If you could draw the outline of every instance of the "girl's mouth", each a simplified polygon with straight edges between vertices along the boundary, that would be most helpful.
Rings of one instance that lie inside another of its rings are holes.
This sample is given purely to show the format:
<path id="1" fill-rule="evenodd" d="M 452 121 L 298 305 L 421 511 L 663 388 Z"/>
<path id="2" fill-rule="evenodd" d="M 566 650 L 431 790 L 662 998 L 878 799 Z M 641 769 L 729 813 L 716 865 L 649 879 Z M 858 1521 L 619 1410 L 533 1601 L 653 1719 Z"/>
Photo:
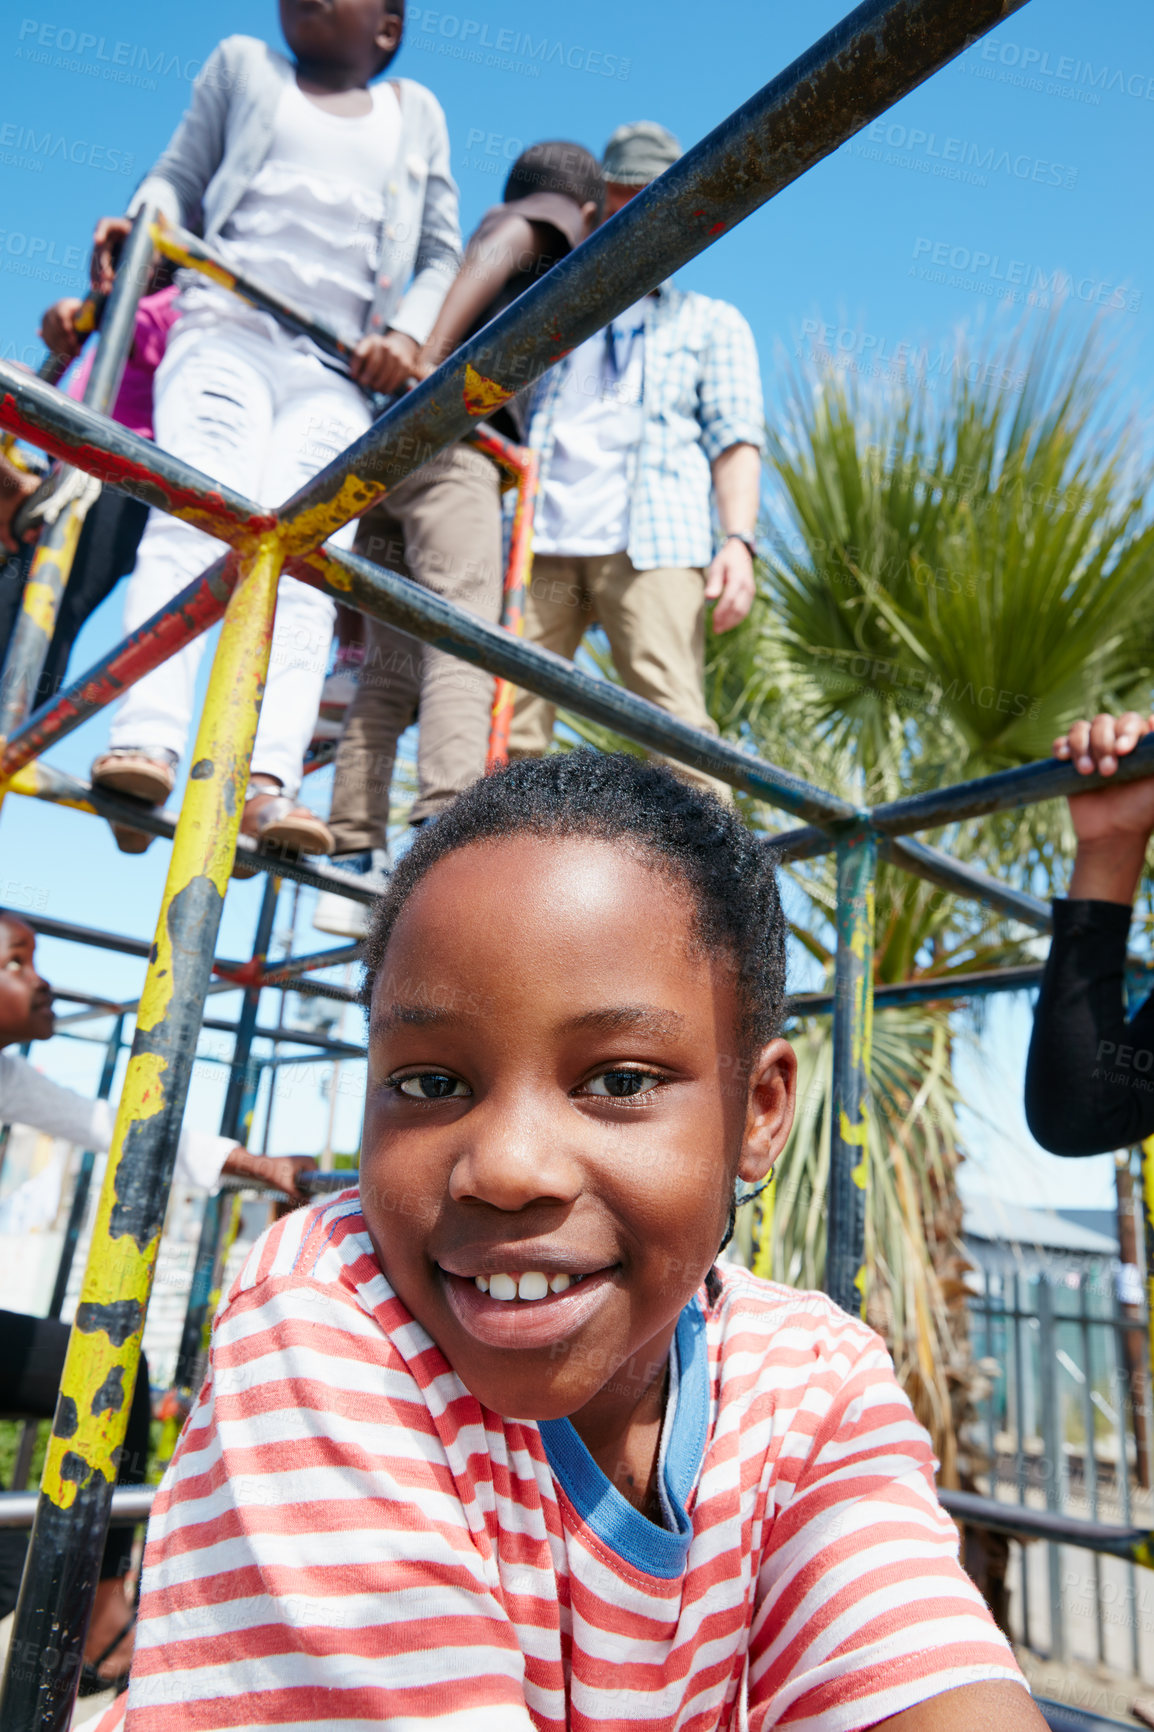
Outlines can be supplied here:
<path id="1" fill-rule="evenodd" d="M 579 1330 L 611 1295 L 615 1268 L 582 1275 L 546 1274 L 540 1271 L 515 1271 L 475 1277 L 460 1276 L 438 1269 L 451 1308 L 460 1325 L 479 1342 L 499 1348 L 537 1348 L 564 1339 Z"/>

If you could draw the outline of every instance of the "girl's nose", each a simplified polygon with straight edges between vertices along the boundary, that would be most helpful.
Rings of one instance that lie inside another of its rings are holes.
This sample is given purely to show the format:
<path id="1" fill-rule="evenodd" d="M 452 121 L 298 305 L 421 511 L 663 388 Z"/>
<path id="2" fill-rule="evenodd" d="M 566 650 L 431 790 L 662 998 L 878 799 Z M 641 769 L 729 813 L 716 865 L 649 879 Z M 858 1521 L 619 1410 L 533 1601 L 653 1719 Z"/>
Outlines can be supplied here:
<path id="1" fill-rule="evenodd" d="M 582 1189 L 580 1161 L 572 1145 L 574 1126 L 556 1123 L 542 1104 L 524 1104 L 512 1109 L 494 1100 L 470 1115 L 461 1127 L 468 1139 L 453 1167 L 448 1190 L 454 1201 L 475 1200 L 505 1211 L 518 1211 L 538 1202 L 572 1202 Z"/>

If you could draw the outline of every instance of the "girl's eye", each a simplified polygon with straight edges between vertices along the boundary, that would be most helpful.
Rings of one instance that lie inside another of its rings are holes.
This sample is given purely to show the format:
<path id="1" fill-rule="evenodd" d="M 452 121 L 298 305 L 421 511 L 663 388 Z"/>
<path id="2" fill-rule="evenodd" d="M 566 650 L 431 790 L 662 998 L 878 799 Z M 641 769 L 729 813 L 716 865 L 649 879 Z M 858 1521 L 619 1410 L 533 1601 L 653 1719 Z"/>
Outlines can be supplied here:
<path id="1" fill-rule="evenodd" d="M 409 1076 L 398 1080 L 395 1085 L 402 1094 L 409 1098 L 435 1100 L 467 1096 L 469 1091 L 464 1082 L 448 1073 L 428 1072 Z"/>
<path id="2" fill-rule="evenodd" d="M 22 971 L 23 964 L 18 959 L 11 959 L 5 965 L 6 970 L 18 973 Z"/>
<path id="3" fill-rule="evenodd" d="M 590 1080 L 585 1091 L 596 1096 L 624 1099 L 651 1092 L 661 1080 L 654 1074 L 638 1070 L 616 1069 L 604 1072 Z"/>

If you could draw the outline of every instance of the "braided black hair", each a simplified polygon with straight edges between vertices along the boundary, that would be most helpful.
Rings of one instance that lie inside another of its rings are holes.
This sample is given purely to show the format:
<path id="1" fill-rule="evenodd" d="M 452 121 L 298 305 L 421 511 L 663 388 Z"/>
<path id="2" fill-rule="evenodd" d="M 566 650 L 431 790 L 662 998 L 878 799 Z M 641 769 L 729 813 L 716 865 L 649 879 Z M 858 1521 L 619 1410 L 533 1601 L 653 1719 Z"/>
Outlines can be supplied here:
<path id="1" fill-rule="evenodd" d="M 414 889 L 438 861 L 461 848 L 521 835 L 564 837 L 583 836 L 629 845 L 689 890 L 695 906 L 695 936 L 711 956 L 723 957 L 734 971 L 740 1010 L 739 1036 L 748 1054 L 775 1037 L 781 1026 L 785 994 L 785 927 L 771 854 L 730 807 L 685 782 L 666 768 L 623 753 L 607 754 L 585 749 L 518 761 L 470 786 L 430 824 L 423 826 L 395 870 L 377 908 L 366 948 L 362 1001 L 367 1007 L 396 922 Z"/>

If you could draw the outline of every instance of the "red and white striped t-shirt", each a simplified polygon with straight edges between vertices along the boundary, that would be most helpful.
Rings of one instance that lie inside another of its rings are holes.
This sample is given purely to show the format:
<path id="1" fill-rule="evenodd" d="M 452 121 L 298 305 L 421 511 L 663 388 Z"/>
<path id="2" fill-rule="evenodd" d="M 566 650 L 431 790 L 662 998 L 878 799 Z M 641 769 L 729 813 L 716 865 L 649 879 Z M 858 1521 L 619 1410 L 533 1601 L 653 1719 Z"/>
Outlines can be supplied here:
<path id="1" fill-rule="evenodd" d="M 932 1454 L 878 1337 L 819 1294 L 795 1292 L 728 1269 L 715 1306 L 699 1292 L 678 1323 L 660 1462 L 665 1527 L 644 1518 L 604 1477 L 567 1420 L 517 1423 L 481 1407 L 384 1278 L 353 1192 L 282 1220 L 256 1246 L 215 1321 L 210 1373 L 161 1487 L 151 1520 L 127 1719 L 128 1732 L 332 1727 L 411 1732 L 430 1720 L 458 1732 L 618 1732 L 637 1727 L 696 1732 L 780 1727 L 849 1732 L 975 1680 L 1022 1680 L 1008 1647 L 958 1563 L 956 1530 L 935 1499 Z"/>

